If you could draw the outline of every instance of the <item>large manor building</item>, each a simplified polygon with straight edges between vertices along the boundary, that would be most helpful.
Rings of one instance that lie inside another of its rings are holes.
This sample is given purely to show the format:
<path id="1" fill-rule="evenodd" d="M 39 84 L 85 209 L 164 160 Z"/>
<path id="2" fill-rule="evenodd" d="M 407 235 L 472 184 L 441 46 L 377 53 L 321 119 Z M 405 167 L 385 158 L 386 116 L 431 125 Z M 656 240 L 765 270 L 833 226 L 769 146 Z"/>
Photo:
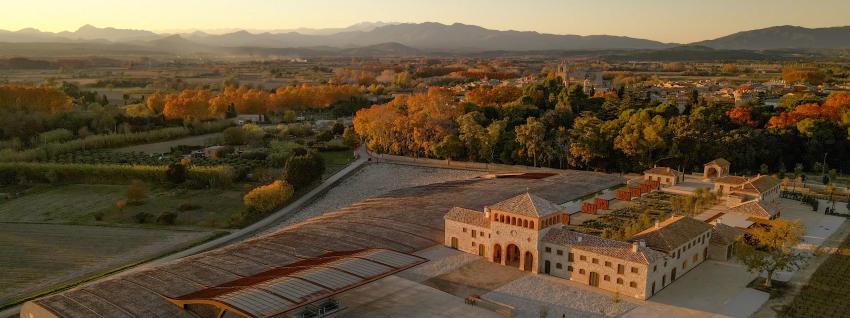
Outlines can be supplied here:
<path id="1" fill-rule="evenodd" d="M 619 191 L 616 196 L 606 194 L 581 203 L 581 211 L 568 204 L 560 205 L 527 192 L 487 207 L 480 211 L 457 207 L 451 209 L 445 216 L 445 244 L 453 248 L 483 257 L 492 262 L 535 273 L 551 275 L 639 299 L 648 299 L 707 259 L 727 260 L 732 257 L 735 240 L 741 236 L 746 226 L 758 223 L 757 219 L 772 219 L 778 217 L 779 181 L 769 176 L 758 176 L 751 178 L 729 176 L 729 161 L 718 159 L 705 165 L 704 179 L 694 182 L 686 180 L 684 173 L 665 167 L 658 167 L 647 170 L 639 182 Z M 626 200 L 654 191 L 663 191 L 681 195 L 692 195 L 698 188 L 714 192 L 718 197 L 720 211 L 709 211 L 693 217 L 674 215 L 635 235 L 627 242 L 569 230 L 571 218 L 583 214 L 596 214 L 609 209 L 614 200 Z"/>

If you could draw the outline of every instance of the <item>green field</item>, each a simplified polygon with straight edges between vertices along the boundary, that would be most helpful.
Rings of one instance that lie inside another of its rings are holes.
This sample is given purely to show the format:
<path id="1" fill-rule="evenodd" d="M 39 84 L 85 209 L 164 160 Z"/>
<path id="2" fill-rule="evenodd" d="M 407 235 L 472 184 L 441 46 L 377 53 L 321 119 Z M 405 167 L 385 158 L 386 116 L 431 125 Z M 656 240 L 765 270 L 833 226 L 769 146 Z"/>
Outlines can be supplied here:
<path id="1" fill-rule="evenodd" d="M 119 185 L 61 185 L 35 187 L 23 196 L 0 204 L 0 222 L 19 223 L 109 224 L 139 224 L 134 215 L 144 212 L 151 215 L 151 219 L 146 223 L 155 223 L 155 218 L 164 212 L 172 212 L 177 214 L 175 225 L 195 227 L 228 228 L 233 226 L 232 220 L 241 213 L 243 207 L 242 200 L 243 191 L 217 189 L 193 190 L 152 189 L 147 200 L 141 205 L 127 205 L 122 211 L 115 207 L 115 202 L 125 197 L 127 186 Z M 192 205 L 192 209 L 181 211 L 177 208 L 184 204 Z"/>
<path id="2" fill-rule="evenodd" d="M 21 299 L 70 284 L 180 249 L 188 247 L 212 236 L 211 231 L 175 231 L 133 228 L 65 225 L 53 224 L 18 224 L 0 223 L 0 304 L 0 308 Z"/>

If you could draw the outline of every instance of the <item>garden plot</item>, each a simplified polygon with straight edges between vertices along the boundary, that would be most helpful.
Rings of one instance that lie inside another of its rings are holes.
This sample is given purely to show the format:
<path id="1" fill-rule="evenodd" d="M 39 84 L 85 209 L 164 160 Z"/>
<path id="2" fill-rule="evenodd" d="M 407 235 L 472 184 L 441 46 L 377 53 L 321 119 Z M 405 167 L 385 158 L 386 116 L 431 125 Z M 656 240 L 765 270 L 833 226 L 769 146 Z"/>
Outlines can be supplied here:
<path id="1" fill-rule="evenodd" d="M 172 140 L 161 142 L 146 144 L 132 146 L 114 149 L 113 152 L 141 152 L 151 154 L 158 154 L 170 152 L 172 147 L 183 145 L 188 146 L 202 146 L 215 144 L 213 141 L 220 139 L 222 135 L 221 133 L 208 134 L 195 136 Z"/>
<path id="2" fill-rule="evenodd" d="M 51 224 L 14 224 L 0 223 L 0 272 L 0 306 L 34 294 L 78 281 L 183 248 L 210 237 L 213 232 L 195 231 L 176 231 L 130 228 L 65 225 Z"/>

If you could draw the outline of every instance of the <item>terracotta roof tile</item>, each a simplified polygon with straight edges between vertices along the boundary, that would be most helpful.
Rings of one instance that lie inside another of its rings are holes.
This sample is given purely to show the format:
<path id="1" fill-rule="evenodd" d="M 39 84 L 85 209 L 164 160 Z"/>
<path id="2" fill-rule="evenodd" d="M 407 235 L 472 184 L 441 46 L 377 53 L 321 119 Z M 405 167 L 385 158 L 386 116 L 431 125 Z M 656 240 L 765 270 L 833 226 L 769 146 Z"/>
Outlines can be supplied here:
<path id="1" fill-rule="evenodd" d="M 779 210 L 778 206 L 773 205 L 755 200 L 745 202 L 731 208 L 730 211 L 732 213 L 744 215 L 752 217 L 760 218 L 765 219 L 769 219 L 778 214 Z"/>
<path id="2" fill-rule="evenodd" d="M 650 264 L 665 257 L 664 254 L 646 247 L 638 247 L 638 251 L 634 253 L 632 244 L 630 243 L 609 239 L 559 228 L 553 228 L 547 232 L 541 241 L 553 244 L 560 245 L 573 249 L 580 250 L 643 264 Z"/>
<path id="3" fill-rule="evenodd" d="M 490 220 L 484 217 L 484 213 L 477 211 L 458 207 L 454 207 L 445 215 L 445 219 L 486 228 L 490 228 Z"/>
<path id="4" fill-rule="evenodd" d="M 729 245 L 734 243 L 737 239 L 737 238 L 743 234 L 743 231 L 731 226 L 726 225 L 721 223 L 717 223 L 712 229 L 710 241 L 711 244 L 724 245 Z"/>
<path id="5" fill-rule="evenodd" d="M 666 176 L 678 176 L 679 172 L 668 167 L 655 167 L 644 171 L 644 174 L 665 175 Z"/>
<path id="6" fill-rule="evenodd" d="M 527 192 L 517 196 L 507 199 L 489 207 L 490 209 L 527 216 L 532 217 L 540 217 L 545 216 L 559 212 L 563 210 L 561 207 L 551 202 L 536 195 Z"/>
<path id="7" fill-rule="evenodd" d="M 676 216 L 659 223 L 657 227 L 654 226 L 644 231 L 639 233 L 632 238 L 633 241 L 644 240 L 649 247 L 666 253 L 670 253 L 682 245 L 696 238 L 703 233 L 711 229 L 710 225 L 690 217 Z"/>

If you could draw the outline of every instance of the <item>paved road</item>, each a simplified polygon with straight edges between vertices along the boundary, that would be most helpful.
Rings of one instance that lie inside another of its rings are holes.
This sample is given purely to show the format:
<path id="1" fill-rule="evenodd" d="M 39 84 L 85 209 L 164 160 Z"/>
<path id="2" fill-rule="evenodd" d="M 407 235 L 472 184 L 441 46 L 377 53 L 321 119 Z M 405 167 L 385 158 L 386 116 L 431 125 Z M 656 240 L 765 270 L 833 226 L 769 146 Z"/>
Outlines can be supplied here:
<path id="1" fill-rule="evenodd" d="M 120 275 L 124 275 L 172 261 L 178 259 L 207 251 L 223 246 L 250 238 L 269 230 L 278 225 L 289 216 L 314 200 L 319 196 L 368 162 L 370 157 L 369 153 L 361 146 L 357 151 L 358 158 L 343 169 L 323 181 L 315 188 L 280 210 L 249 226 L 213 240 L 167 256 L 142 264 L 121 272 L 106 276 L 97 280 L 83 284 L 85 285 L 108 279 Z M 0 318 L 17 317 L 20 310 L 20 305 L 0 312 Z"/>

